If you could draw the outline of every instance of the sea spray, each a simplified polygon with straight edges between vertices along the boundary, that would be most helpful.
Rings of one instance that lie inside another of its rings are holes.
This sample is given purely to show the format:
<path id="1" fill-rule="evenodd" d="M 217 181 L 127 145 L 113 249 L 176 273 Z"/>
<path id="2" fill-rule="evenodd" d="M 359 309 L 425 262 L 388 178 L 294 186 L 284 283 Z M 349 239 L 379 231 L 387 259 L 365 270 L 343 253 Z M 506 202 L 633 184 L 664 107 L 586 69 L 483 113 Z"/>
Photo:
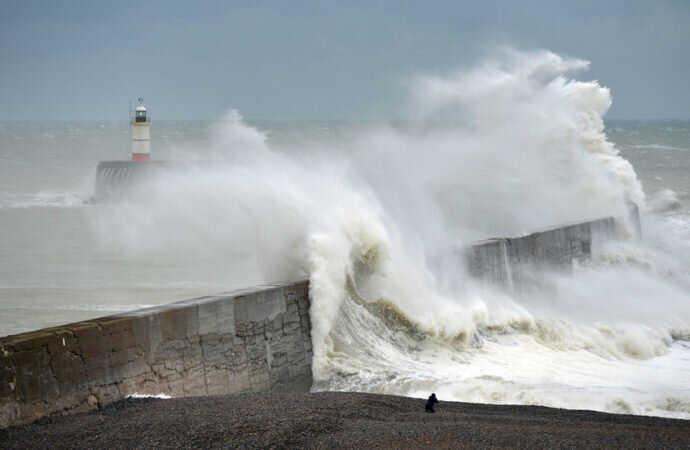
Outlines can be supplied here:
<path id="1" fill-rule="evenodd" d="M 675 253 L 661 230 L 666 224 L 652 224 L 646 242 L 629 241 L 633 229 L 627 218 L 627 201 L 644 206 L 644 193 L 632 167 L 605 136 L 602 116 L 611 104 L 609 92 L 594 82 L 575 81 L 571 75 L 585 69 L 588 63 L 547 52 L 510 52 L 445 77 L 420 77 L 412 82 L 410 121 L 402 125 L 366 127 L 344 141 L 314 143 L 300 148 L 270 146 L 266 134 L 245 124 L 235 111 L 217 125 L 212 146 L 201 151 L 214 161 L 152 179 L 143 187 L 147 195 L 104 212 L 96 224 L 107 245 L 125 246 L 132 252 L 175 252 L 245 258 L 261 283 L 309 274 L 310 278 L 314 389 L 344 389 L 422 396 L 433 390 L 446 399 L 593 408 L 616 411 L 623 404 L 634 413 L 684 415 L 688 396 L 682 381 L 688 373 L 681 363 L 688 350 L 677 342 L 690 331 L 686 257 Z M 605 248 L 571 274 L 540 273 L 544 286 L 524 296 L 473 281 L 456 261 L 439 267 L 426 266 L 427 255 L 490 236 L 513 235 L 555 224 L 610 215 L 617 217 L 624 241 Z M 665 380 L 646 381 L 660 372 L 659 367 L 670 368 Z M 664 398 L 672 398 L 673 411 L 663 410 Z"/>

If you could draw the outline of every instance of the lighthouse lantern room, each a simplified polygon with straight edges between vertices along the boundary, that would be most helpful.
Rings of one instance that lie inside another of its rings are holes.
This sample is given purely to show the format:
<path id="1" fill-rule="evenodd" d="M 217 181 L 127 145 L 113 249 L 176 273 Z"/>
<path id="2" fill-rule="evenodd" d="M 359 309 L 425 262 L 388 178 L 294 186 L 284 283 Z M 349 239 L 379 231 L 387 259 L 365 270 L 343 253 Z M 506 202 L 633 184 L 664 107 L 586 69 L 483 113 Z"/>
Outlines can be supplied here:
<path id="1" fill-rule="evenodd" d="M 132 135 L 132 161 L 148 161 L 151 159 L 150 152 L 150 117 L 147 116 L 147 111 L 143 103 L 143 98 L 139 98 L 139 103 L 135 110 L 135 114 L 131 121 Z"/>

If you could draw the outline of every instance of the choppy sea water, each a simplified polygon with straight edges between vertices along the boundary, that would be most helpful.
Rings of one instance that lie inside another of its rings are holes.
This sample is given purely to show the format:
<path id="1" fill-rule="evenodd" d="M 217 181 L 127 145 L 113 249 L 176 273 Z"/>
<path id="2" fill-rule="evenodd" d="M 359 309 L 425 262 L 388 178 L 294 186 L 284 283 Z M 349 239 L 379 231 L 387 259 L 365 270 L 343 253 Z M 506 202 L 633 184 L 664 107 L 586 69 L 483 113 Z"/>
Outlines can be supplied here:
<path id="1" fill-rule="evenodd" d="M 315 390 L 354 390 L 424 397 L 434 391 L 441 400 L 528 404 L 690 418 L 690 158 L 690 121 L 600 122 L 610 97 L 599 85 L 558 78 L 514 79 L 522 94 L 496 96 L 494 78 L 511 79 L 489 71 L 458 79 L 423 79 L 417 89 L 418 118 L 395 124 L 327 122 L 245 122 L 234 112 L 216 122 L 155 122 L 151 129 L 153 159 L 215 162 L 150 181 L 138 197 L 115 203 L 91 203 L 97 161 L 129 159 L 130 131 L 126 122 L 0 122 L 0 336 L 307 274 L 311 276 Z M 473 282 L 460 267 L 427 268 L 427 255 L 485 237 L 511 235 L 564 222 L 612 214 L 621 220 L 620 238 L 599 249 L 591 261 L 576 266 L 572 274 L 548 273 L 543 288 L 520 294 Z M 636 239 L 624 216 L 626 199 L 640 204 L 644 239 Z M 501 103 L 487 110 L 487 98 Z"/>

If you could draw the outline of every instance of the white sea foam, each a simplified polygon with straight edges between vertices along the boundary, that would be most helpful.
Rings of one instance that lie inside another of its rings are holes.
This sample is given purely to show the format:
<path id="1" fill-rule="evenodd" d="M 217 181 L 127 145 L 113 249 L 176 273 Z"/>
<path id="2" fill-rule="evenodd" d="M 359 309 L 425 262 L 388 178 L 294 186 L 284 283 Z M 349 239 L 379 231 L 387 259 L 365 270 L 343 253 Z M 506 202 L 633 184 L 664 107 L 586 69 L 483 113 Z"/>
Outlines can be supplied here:
<path id="1" fill-rule="evenodd" d="M 129 395 L 128 394 L 127 398 L 132 398 L 136 399 L 145 398 L 169 399 L 174 398 L 172 395 L 164 394 L 144 394 L 137 393 Z"/>
<path id="2" fill-rule="evenodd" d="M 265 133 L 246 125 L 234 111 L 216 126 L 214 145 L 204 152 L 217 158 L 217 164 L 164 175 L 143 186 L 146 196 L 103 211 L 94 225 L 106 245 L 125 246 L 131 253 L 173 251 L 237 257 L 255 255 L 266 282 L 308 274 L 310 282 L 314 388 L 371 391 L 421 396 L 433 390 L 445 399 L 594 408 L 611 411 L 688 417 L 688 367 L 677 363 L 689 354 L 678 342 L 690 335 L 687 256 L 670 243 L 664 220 L 643 218 L 649 229 L 644 242 L 634 241 L 626 203 L 631 200 L 644 209 L 645 195 L 632 167 L 606 138 L 602 117 L 612 102 L 608 90 L 593 82 L 581 82 L 570 77 L 588 64 L 546 52 L 522 53 L 508 50 L 503 56 L 445 77 L 422 77 L 412 82 L 412 122 L 404 127 L 378 127 L 344 142 L 298 148 L 270 148 Z M 543 274 L 544 287 L 526 296 L 473 283 L 460 266 L 426 267 L 426 254 L 488 236 L 512 234 L 560 223 L 608 215 L 617 217 L 623 242 L 606 247 L 592 262 L 577 268 L 572 275 Z M 690 243 L 690 237 L 677 230 L 677 239 Z"/>
<path id="3" fill-rule="evenodd" d="M 29 193 L 21 194 L 9 192 L 0 192 L 0 208 L 22 208 L 45 207 L 78 207 L 83 206 L 88 203 L 88 196 L 81 195 L 77 193 L 46 191 L 42 191 L 37 193 Z"/>
<path id="4" fill-rule="evenodd" d="M 652 149 L 665 150 L 684 151 L 688 151 L 688 149 L 679 147 L 671 146 L 660 144 L 651 144 L 634 144 L 629 147 L 640 149 Z"/>
<path id="5" fill-rule="evenodd" d="M 656 213 L 662 213 L 680 209 L 682 205 L 674 191 L 670 189 L 663 189 L 653 195 L 649 203 L 649 208 Z"/>

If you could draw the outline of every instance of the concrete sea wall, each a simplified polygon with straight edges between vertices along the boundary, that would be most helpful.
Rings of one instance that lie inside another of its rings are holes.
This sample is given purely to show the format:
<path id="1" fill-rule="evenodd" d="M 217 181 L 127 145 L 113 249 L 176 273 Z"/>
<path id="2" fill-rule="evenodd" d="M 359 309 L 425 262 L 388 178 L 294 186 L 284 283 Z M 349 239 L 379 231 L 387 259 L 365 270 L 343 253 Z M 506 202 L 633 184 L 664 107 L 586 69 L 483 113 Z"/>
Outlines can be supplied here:
<path id="1" fill-rule="evenodd" d="M 95 182 L 94 197 L 94 201 L 104 201 L 119 200 L 135 194 L 142 184 L 151 179 L 153 174 L 181 170 L 190 166 L 184 162 L 168 161 L 102 161 L 97 165 Z"/>
<path id="2" fill-rule="evenodd" d="M 443 254 L 432 257 L 429 262 L 430 266 L 454 263 L 464 266 L 472 277 L 492 285 L 517 293 L 526 291 L 540 284 L 542 276 L 548 271 L 570 271 L 575 263 L 589 258 L 601 243 L 616 236 L 616 222 L 612 217 L 592 220 L 563 225 L 518 236 L 484 240 L 464 247 L 453 249 Z"/>
<path id="3" fill-rule="evenodd" d="M 310 330 L 308 278 L 296 281 L 264 285 L 17 335 L 0 338 L 0 427 L 29 422 L 49 414 L 78 412 L 105 406 L 132 394 L 167 394 L 178 397 L 232 393 L 273 389 L 308 390 L 311 384 L 312 347 Z M 589 257 L 600 241 L 612 237 L 615 232 L 615 220 L 606 218 L 561 226 L 520 236 L 483 241 L 434 257 L 431 263 L 440 264 L 447 258 L 466 266 L 472 276 L 491 284 L 518 291 L 534 285 L 545 270 L 569 270 L 575 261 Z"/>
<path id="4" fill-rule="evenodd" d="M 308 390 L 311 384 L 311 366 L 312 354 L 308 308 L 308 283 L 307 279 L 235 291 L 17 335 L 0 338 L 0 427 L 29 422 L 49 414 L 78 412 L 104 406 L 132 394 L 167 394 L 178 397 L 258 391 L 278 388 Z"/>

